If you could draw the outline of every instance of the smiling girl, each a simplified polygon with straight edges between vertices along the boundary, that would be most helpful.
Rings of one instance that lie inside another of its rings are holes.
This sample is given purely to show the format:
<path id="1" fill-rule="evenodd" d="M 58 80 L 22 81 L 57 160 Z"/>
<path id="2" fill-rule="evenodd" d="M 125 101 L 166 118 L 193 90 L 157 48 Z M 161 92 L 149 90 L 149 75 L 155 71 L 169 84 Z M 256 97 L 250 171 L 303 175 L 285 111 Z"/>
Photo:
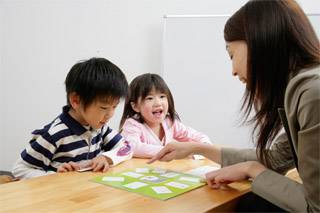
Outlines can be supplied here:
<path id="1" fill-rule="evenodd" d="M 132 144 L 135 157 L 148 158 L 152 157 L 161 150 L 163 146 L 173 141 L 184 142 L 194 142 L 211 143 L 209 138 L 205 135 L 181 123 L 178 115 L 175 110 L 173 97 L 168 87 L 164 81 L 159 75 L 147 73 L 137 77 L 131 82 L 129 96 L 126 100 L 124 111 L 120 124 L 121 134 Z"/>

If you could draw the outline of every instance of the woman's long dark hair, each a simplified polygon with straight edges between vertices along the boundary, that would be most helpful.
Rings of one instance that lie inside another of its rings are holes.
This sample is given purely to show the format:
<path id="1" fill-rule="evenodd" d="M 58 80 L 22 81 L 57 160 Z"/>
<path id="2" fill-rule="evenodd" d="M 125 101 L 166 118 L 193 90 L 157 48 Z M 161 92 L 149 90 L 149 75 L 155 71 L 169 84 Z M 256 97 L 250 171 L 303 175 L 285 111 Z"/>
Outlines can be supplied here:
<path id="1" fill-rule="evenodd" d="M 136 77 L 132 81 L 129 86 L 129 94 L 126 99 L 123 114 L 120 123 L 120 132 L 124 123 L 127 118 L 133 118 L 137 113 L 132 108 L 131 103 L 138 103 L 139 99 L 144 100 L 153 89 L 156 91 L 166 94 L 168 102 L 168 113 L 170 118 L 174 123 L 175 119 L 180 119 L 175 109 L 173 97 L 167 85 L 163 79 L 159 75 L 150 73 L 146 73 Z M 144 123 L 142 116 L 136 118 L 139 122 Z"/>
<path id="2" fill-rule="evenodd" d="M 247 87 L 241 108 L 244 113 L 244 120 L 255 124 L 252 134 L 257 136 L 257 154 L 259 158 L 266 166 L 271 167 L 270 159 L 268 156 L 268 151 L 272 142 L 282 127 L 277 108 L 284 108 L 284 99 L 286 87 L 290 78 L 296 74 L 301 69 L 315 66 L 320 64 L 320 54 L 319 41 L 313 28 L 304 12 L 294 0 L 251 0 L 241 8 L 227 21 L 224 31 L 224 35 L 226 42 L 230 42 L 240 40 L 244 40 L 247 44 L 248 49 L 247 70 Z M 256 112 L 255 116 L 251 119 L 248 118 L 253 107 Z"/>

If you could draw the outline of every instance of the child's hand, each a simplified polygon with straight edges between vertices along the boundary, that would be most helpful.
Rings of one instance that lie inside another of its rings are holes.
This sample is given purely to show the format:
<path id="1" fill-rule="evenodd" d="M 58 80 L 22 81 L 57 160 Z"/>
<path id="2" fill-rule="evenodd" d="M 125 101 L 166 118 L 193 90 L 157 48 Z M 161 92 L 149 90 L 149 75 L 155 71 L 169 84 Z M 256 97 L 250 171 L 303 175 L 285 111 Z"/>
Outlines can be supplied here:
<path id="1" fill-rule="evenodd" d="M 80 169 L 80 167 L 77 163 L 73 162 L 69 162 L 67 163 L 63 163 L 57 170 L 57 172 L 63 172 L 76 171 Z"/>
<path id="2" fill-rule="evenodd" d="M 91 166 L 93 170 L 93 172 L 97 172 L 100 171 L 105 172 L 109 169 L 109 165 L 108 158 L 104 156 L 100 155 L 102 156 L 98 156 L 93 159 L 92 158 L 92 162 Z"/>

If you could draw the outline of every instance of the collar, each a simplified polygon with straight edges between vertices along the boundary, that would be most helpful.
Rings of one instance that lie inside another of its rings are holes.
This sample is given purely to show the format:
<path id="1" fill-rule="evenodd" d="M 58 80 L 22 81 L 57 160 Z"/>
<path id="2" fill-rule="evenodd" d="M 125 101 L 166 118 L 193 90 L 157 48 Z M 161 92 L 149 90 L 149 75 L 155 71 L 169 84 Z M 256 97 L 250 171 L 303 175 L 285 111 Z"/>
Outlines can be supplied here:
<path id="1" fill-rule="evenodd" d="M 70 109 L 70 106 L 67 105 L 63 107 L 62 112 L 59 117 L 63 123 L 65 123 L 71 131 L 75 134 L 79 136 L 86 132 L 90 130 L 90 127 L 87 127 L 87 128 L 80 124 L 78 121 L 71 117 L 69 113 L 68 113 Z"/>

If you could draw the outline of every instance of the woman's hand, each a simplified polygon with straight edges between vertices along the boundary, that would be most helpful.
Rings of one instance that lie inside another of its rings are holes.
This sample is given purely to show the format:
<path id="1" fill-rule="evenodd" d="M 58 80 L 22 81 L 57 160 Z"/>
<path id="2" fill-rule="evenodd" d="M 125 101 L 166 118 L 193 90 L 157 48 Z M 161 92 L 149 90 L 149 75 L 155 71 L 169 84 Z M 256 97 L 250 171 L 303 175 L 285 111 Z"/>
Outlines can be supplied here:
<path id="1" fill-rule="evenodd" d="M 203 143 L 195 142 L 171 142 L 164 146 L 164 148 L 157 153 L 154 157 L 150 159 L 147 163 L 152 163 L 157 160 L 161 161 L 165 161 L 167 162 L 176 159 L 180 159 L 185 158 L 192 154 L 199 154 L 205 156 L 205 157 L 218 163 L 220 163 L 220 158 L 221 152 L 220 147 L 216 145 Z"/>
<path id="2" fill-rule="evenodd" d="M 164 146 L 164 148 L 159 151 L 154 157 L 150 159 L 147 163 L 152 163 L 157 160 L 161 161 L 165 161 L 167 162 L 176 159 L 180 159 L 185 158 L 190 155 L 194 153 L 195 149 L 194 143 L 195 144 L 197 143 L 193 142 L 188 142 L 184 143 L 180 142 L 171 142 Z"/>
<path id="3" fill-rule="evenodd" d="M 221 186 L 232 182 L 245 180 L 249 178 L 254 178 L 257 176 L 266 169 L 262 164 L 256 161 L 246 161 L 248 162 L 244 162 L 225 167 L 222 168 L 218 170 L 210 172 L 206 174 L 207 184 L 208 182 L 209 187 L 217 189 Z"/>

